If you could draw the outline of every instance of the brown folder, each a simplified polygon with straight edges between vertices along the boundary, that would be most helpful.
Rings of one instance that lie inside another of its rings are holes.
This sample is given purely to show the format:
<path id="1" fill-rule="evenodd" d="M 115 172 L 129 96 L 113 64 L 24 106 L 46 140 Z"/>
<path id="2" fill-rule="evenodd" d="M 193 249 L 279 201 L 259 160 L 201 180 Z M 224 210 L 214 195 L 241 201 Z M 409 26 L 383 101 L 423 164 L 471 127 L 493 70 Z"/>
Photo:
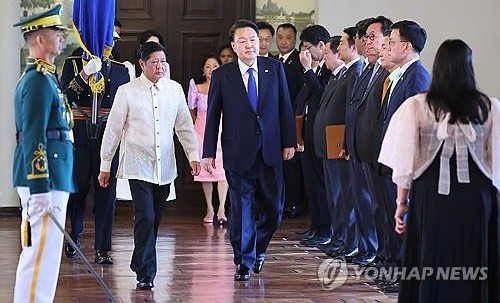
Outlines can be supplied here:
<path id="1" fill-rule="evenodd" d="M 303 132 L 304 116 L 302 115 L 295 117 L 296 132 L 297 138 L 297 142 L 301 144 L 304 144 L 303 136 Z"/>
<path id="2" fill-rule="evenodd" d="M 326 136 L 327 158 L 330 159 L 338 159 L 343 158 L 343 156 L 339 156 L 344 146 L 345 129 L 345 125 L 327 125 L 326 128 Z"/>

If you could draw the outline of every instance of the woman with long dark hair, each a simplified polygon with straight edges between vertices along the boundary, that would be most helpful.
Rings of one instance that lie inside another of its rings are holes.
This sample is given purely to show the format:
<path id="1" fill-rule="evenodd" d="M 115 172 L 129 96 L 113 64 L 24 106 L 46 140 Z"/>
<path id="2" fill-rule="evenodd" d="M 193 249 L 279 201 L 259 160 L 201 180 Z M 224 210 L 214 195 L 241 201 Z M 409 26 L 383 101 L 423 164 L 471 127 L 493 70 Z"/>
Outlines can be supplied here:
<path id="1" fill-rule="evenodd" d="M 202 59 L 200 65 L 199 75 L 190 80 L 188 95 L 188 104 L 195 127 L 198 140 L 200 156 L 203 149 L 203 143 L 206 119 L 208 93 L 210 85 L 212 72 L 222 64 L 220 58 L 215 54 L 207 54 Z M 217 221 L 222 224 L 228 222 L 225 213 L 225 202 L 228 189 L 228 185 L 225 176 L 225 172 L 223 168 L 221 143 L 219 138 L 217 149 L 216 168 L 211 173 L 202 168 L 200 175 L 194 177 L 194 181 L 201 182 L 205 198 L 207 210 L 203 222 L 206 223 L 213 223 L 214 211 L 212 202 L 213 182 L 217 182 L 217 187 L 219 199 L 219 205 L 217 215 Z"/>
<path id="2" fill-rule="evenodd" d="M 427 93 L 417 95 L 406 100 L 392 118 L 382 146 L 379 161 L 393 169 L 393 180 L 398 186 L 396 218 L 396 232 L 407 233 L 399 302 L 498 302 L 498 205 L 496 199 L 497 192 L 500 187 L 500 101 L 489 97 L 477 90 L 472 62 L 472 51 L 463 40 L 446 40 L 438 49 L 434 63 L 431 87 Z"/>

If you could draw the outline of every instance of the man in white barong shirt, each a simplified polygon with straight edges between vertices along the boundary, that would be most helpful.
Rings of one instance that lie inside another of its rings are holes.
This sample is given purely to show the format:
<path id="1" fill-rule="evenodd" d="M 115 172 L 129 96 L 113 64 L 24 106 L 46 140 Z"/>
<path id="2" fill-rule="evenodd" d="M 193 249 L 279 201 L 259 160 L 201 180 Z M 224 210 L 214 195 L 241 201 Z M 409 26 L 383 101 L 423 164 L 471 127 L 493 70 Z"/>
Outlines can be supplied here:
<path id="1" fill-rule="evenodd" d="M 173 136 L 174 130 L 190 163 L 193 175 L 198 175 L 200 171 L 198 145 L 191 118 L 182 88 L 180 84 L 164 77 L 165 72 L 166 54 L 165 49 L 159 43 L 149 42 L 142 45 L 140 62 L 143 73 L 140 77 L 120 87 L 116 94 L 115 101 L 110 113 L 101 148 L 101 163 L 99 181 L 101 186 L 105 187 L 109 184 L 111 160 L 121 140 L 121 153 L 117 177 L 129 180 L 134 208 L 134 250 L 130 266 L 137 276 L 137 289 L 151 289 L 157 271 L 156 250 L 156 239 L 164 208 L 165 201 L 169 194 L 170 185 L 177 176 Z"/>

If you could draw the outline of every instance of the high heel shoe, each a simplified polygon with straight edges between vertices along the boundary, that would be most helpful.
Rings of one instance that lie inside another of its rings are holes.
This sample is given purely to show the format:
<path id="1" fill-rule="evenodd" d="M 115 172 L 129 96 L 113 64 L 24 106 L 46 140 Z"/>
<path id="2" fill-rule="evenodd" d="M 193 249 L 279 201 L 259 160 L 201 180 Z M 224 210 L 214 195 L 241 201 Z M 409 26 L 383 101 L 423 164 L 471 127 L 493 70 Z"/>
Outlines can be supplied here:
<path id="1" fill-rule="evenodd" d="M 214 217 L 213 213 L 211 214 L 209 213 L 204 217 L 203 222 L 203 223 L 207 223 L 208 224 L 213 223 L 213 217 Z"/>
<path id="2" fill-rule="evenodd" d="M 224 213 L 223 212 L 220 216 L 218 213 L 217 218 L 217 220 L 220 225 L 223 225 L 227 223 L 227 219 Z"/>

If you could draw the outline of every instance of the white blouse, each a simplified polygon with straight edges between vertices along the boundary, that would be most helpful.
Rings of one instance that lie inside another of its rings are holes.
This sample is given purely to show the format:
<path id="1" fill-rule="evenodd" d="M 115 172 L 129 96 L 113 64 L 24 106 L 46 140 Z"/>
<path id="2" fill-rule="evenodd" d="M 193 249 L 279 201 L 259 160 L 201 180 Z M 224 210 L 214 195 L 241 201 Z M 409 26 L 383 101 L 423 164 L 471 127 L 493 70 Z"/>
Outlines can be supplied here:
<path id="1" fill-rule="evenodd" d="M 120 156 L 117 177 L 124 179 L 136 179 L 156 184 L 163 185 L 173 182 L 177 174 L 173 136 L 175 131 L 189 161 L 199 161 L 198 144 L 192 121 L 181 85 L 173 80 L 162 78 L 155 84 L 150 81 L 143 75 L 118 88 L 108 119 L 101 148 L 101 171 L 109 173 L 113 157 L 120 141 Z"/>
<path id="2" fill-rule="evenodd" d="M 403 188 L 409 189 L 413 180 L 419 177 L 432 163 L 443 144 L 443 148 L 440 157 L 440 171 L 438 189 L 439 194 L 448 195 L 450 190 L 450 173 L 449 160 L 455 150 L 457 165 L 457 178 L 459 183 L 469 183 L 468 158 L 469 153 L 483 174 L 492 180 L 495 187 L 500 190 L 500 101 L 491 97 L 491 109 L 486 122 L 482 125 L 457 123 L 449 124 L 449 113 L 441 121 L 437 122 L 433 113 L 426 102 L 426 94 L 419 94 L 406 100 L 396 112 L 390 122 L 384 138 L 379 158 L 379 162 L 389 167 L 393 170 L 392 178 L 394 183 Z"/>

